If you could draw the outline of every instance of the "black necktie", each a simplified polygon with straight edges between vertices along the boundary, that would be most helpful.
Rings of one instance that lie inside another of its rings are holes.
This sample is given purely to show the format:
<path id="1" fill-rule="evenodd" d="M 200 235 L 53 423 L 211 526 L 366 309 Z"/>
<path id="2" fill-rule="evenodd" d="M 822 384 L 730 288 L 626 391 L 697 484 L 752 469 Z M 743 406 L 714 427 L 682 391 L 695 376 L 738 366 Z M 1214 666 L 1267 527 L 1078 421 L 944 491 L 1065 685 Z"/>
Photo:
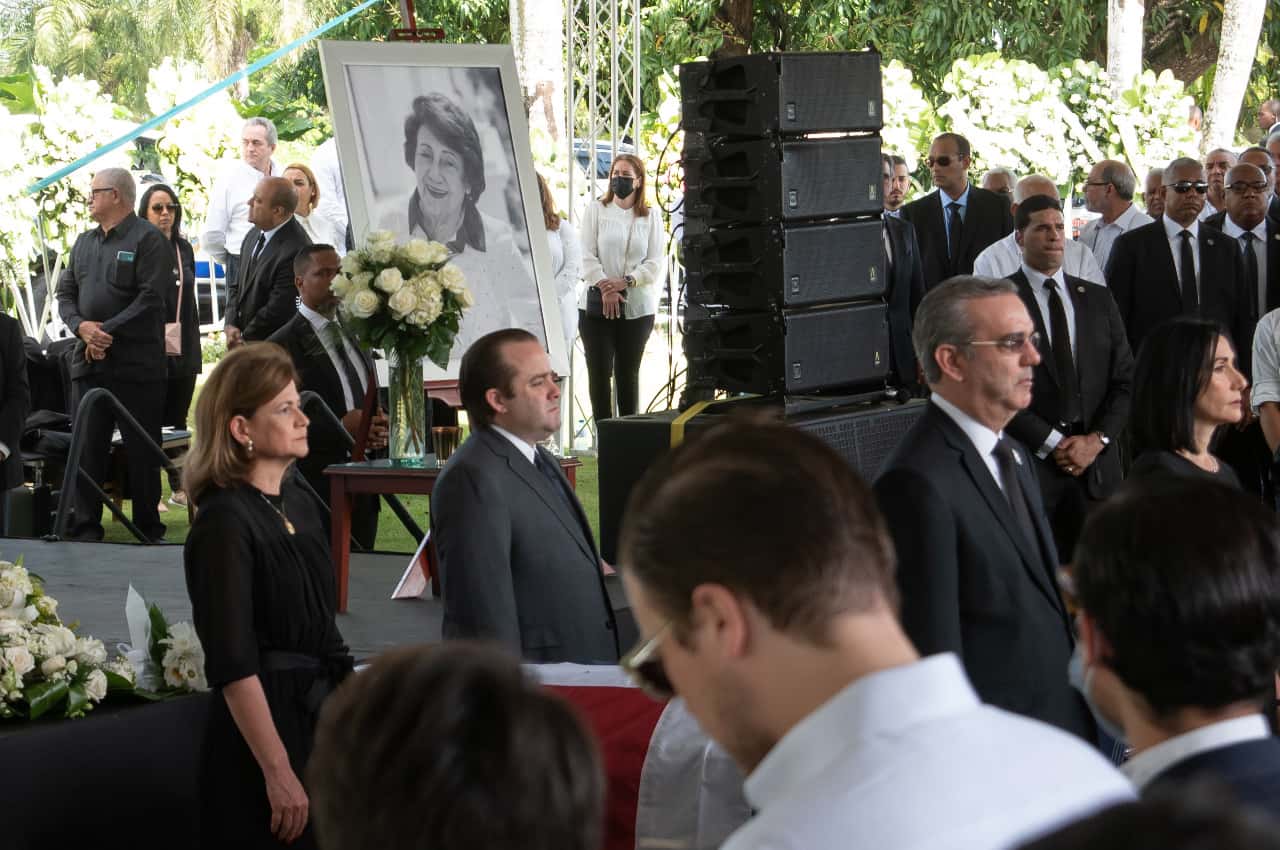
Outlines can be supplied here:
<path id="1" fill-rule="evenodd" d="M 961 215 L 961 205 L 957 202 L 950 202 L 948 206 L 948 256 L 951 261 L 951 270 L 953 274 L 957 272 L 956 263 L 959 251 L 959 245 L 963 232 L 963 221 Z"/>
<path id="2" fill-rule="evenodd" d="M 1256 253 L 1253 244 L 1256 237 L 1252 231 L 1246 231 L 1239 237 L 1241 243 L 1246 272 L 1246 279 L 1249 283 L 1250 297 L 1253 309 L 1253 318 L 1259 318 L 1266 310 L 1265 293 L 1260 294 L 1259 267 Z"/>
<path id="3" fill-rule="evenodd" d="M 324 331 L 334 349 L 342 368 L 350 390 L 350 405 L 349 410 L 359 409 L 363 406 L 364 392 L 360 372 L 347 352 L 341 327 L 338 322 L 332 320 L 324 327 Z"/>
<path id="4" fill-rule="evenodd" d="M 242 279 L 247 282 L 251 279 L 256 266 L 257 261 L 266 243 L 266 238 L 265 233 L 260 233 L 250 257 L 246 264 Z"/>
<path id="5" fill-rule="evenodd" d="M 553 462 L 548 460 L 544 454 L 535 447 L 535 466 L 547 479 L 569 509 L 571 514 L 576 516 L 575 506 L 567 490 L 567 486 L 561 477 Z"/>
<path id="6" fill-rule="evenodd" d="M 1002 436 L 991 453 L 996 459 L 1000 474 L 1004 494 L 1013 510 L 1017 524 L 1025 536 L 1027 541 L 1034 549 L 1038 541 L 1037 533 L 1031 519 L 1025 496 L 1017 476 L 1018 460 L 1013 449 Z"/>
<path id="7" fill-rule="evenodd" d="M 1064 305 L 1058 291 L 1057 280 L 1048 277 L 1044 283 L 1049 293 L 1051 344 L 1056 370 L 1062 390 L 1063 401 L 1062 410 L 1062 421 L 1069 424 L 1079 423 L 1082 419 L 1082 407 L 1079 393 L 1078 378 L 1072 352 L 1068 322 Z"/>
<path id="8" fill-rule="evenodd" d="M 1197 293 L 1194 255 L 1191 242 L 1192 236 L 1189 231 L 1184 230 L 1180 233 L 1182 239 L 1180 269 L 1180 280 L 1183 314 L 1196 314 L 1199 309 L 1199 299 Z"/>

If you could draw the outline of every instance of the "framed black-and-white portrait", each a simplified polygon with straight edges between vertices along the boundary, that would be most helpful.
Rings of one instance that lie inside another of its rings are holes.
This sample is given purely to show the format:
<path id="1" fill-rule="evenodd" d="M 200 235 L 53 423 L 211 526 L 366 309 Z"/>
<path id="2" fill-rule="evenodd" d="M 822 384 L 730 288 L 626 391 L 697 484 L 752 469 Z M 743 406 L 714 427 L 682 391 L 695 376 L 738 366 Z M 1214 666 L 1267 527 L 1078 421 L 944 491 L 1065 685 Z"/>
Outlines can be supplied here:
<path id="1" fill-rule="evenodd" d="M 476 338 L 499 328 L 522 327 L 546 344 L 554 368 L 567 373 L 567 362 L 540 200 L 512 49 L 509 45 L 455 45 L 321 41 L 320 52 L 353 233 L 359 246 L 371 231 L 393 231 L 399 240 L 423 238 L 444 243 L 454 255 L 451 261 L 463 271 L 476 303 L 464 316 L 446 375 L 425 364 L 432 377 L 456 378 L 463 353 Z"/>

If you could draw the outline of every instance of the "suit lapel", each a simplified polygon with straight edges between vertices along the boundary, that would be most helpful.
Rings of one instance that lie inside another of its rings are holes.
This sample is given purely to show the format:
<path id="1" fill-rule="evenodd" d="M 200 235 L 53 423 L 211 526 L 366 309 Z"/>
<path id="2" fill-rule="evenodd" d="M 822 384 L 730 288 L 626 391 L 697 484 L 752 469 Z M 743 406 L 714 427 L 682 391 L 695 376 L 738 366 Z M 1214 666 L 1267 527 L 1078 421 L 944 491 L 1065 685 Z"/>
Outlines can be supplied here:
<path id="1" fill-rule="evenodd" d="M 1056 370 L 1056 362 L 1054 358 L 1049 337 L 1042 312 L 1033 290 L 1024 272 L 1020 269 L 1009 277 L 1014 281 L 1039 334 L 1040 343 L 1037 347 L 1041 360 L 1037 370 L 1043 369 L 1043 373 L 1048 375 L 1059 387 L 1061 383 Z"/>
<path id="2" fill-rule="evenodd" d="M 1100 318 L 1095 320 L 1095 306 L 1084 280 L 1063 274 L 1065 288 L 1072 302 L 1075 314 L 1076 336 L 1075 363 L 1082 404 L 1089 395 L 1085 389 L 1090 377 L 1096 375 L 1107 374 L 1110 369 L 1094 362 L 1096 358 L 1101 352 L 1109 350 L 1109 346 L 1105 345 L 1103 340 L 1094 338 L 1093 330 L 1104 325 Z M 1085 417 L 1087 423 L 1089 418 L 1087 409 Z"/>
<path id="3" fill-rule="evenodd" d="M 1061 610 L 1061 603 L 1055 588 L 1049 584 L 1046 561 L 1040 541 L 1028 541 L 1019 528 L 1008 500 L 993 478 L 991 471 L 966 435 L 945 412 L 931 405 L 929 413 L 936 417 L 945 440 L 960 453 L 961 464 L 1002 528 L 1017 550 L 1024 567 L 1033 582 L 1057 609 Z M 1038 484 L 1031 480 L 1025 468 L 1029 460 L 1024 449 L 1018 444 L 1017 451 L 1023 462 L 1019 472 L 1019 480 L 1026 493 L 1039 492 Z M 1043 537 L 1046 532 L 1038 518 L 1041 513 L 1028 506 L 1039 535 Z"/>
<path id="4" fill-rule="evenodd" d="M 1153 242 L 1152 248 L 1165 266 L 1164 279 L 1170 283 L 1173 292 L 1181 305 L 1181 286 L 1171 244 L 1163 223 L 1163 217 L 1157 220 L 1158 227 L 1151 231 Z"/>
<path id="5" fill-rule="evenodd" d="M 1266 257 L 1267 262 L 1266 277 L 1266 304 L 1261 313 L 1280 308 L 1280 221 L 1269 217 L 1266 221 L 1267 244 Z"/>
<path id="6" fill-rule="evenodd" d="M 504 436 L 487 429 L 477 431 L 498 454 L 504 457 L 511 470 L 544 504 L 577 542 L 593 563 L 597 560 L 597 556 L 588 538 L 586 517 L 576 499 L 573 512 L 562 497 L 552 490 L 553 485 Z"/>
<path id="7" fill-rule="evenodd" d="M 938 266 L 943 272 L 942 280 L 949 276 L 949 264 L 946 222 L 944 217 L 946 213 L 942 206 L 940 191 L 936 190 L 924 199 L 926 207 L 926 220 L 930 229 L 936 233 L 937 238 L 931 240 Z"/>
<path id="8" fill-rule="evenodd" d="M 969 194 L 963 218 L 961 237 L 958 244 L 952 254 L 957 263 L 966 255 L 976 237 L 974 232 L 982 214 L 979 209 L 982 203 L 976 187 L 970 184 L 969 189 Z"/>
<path id="9" fill-rule="evenodd" d="M 297 333 L 304 357 L 308 363 L 311 377 L 324 385 L 313 388 L 327 400 L 341 400 L 338 406 L 345 409 L 346 401 L 340 378 L 328 353 L 310 322 L 299 313 L 295 318 L 298 323 Z M 347 409 L 335 410 L 335 414 L 340 418 L 347 413 Z"/>

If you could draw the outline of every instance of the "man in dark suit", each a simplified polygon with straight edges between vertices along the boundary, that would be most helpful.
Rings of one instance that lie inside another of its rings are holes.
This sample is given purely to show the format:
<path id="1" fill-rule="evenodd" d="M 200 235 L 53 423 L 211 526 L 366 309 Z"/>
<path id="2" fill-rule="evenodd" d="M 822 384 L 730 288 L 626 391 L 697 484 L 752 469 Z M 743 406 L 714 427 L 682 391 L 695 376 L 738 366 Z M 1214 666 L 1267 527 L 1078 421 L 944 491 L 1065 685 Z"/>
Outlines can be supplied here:
<path id="1" fill-rule="evenodd" d="M 1208 187 L 1202 165 L 1192 158 L 1178 158 L 1164 169 L 1165 208 L 1163 216 L 1154 222 L 1122 234 L 1115 242 L 1106 270 L 1107 282 L 1120 310 L 1132 349 L 1137 352 L 1148 330 L 1168 319 L 1180 315 L 1199 315 L 1222 323 L 1236 341 L 1252 339 L 1248 296 L 1244 284 L 1239 250 L 1218 230 L 1198 221 Z M 1237 348 L 1242 363 L 1246 363 L 1247 346 Z"/>
<path id="2" fill-rule="evenodd" d="M 932 395 L 928 408 L 884 464 L 874 487 L 897 550 L 902 623 L 923 656 L 946 651 L 959 655 L 982 701 L 1056 725 L 1093 741 L 1094 725 L 1077 693 L 1070 688 L 1065 671 L 1074 646 L 1072 625 L 1054 578 L 1059 561 L 1028 450 L 1003 431 L 1013 417 L 1031 403 L 1034 369 L 1041 359 L 1033 338 L 1036 328 L 1013 282 L 964 276 L 929 291 L 917 312 L 913 341 Z"/>
<path id="3" fill-rule="evenodd" d="M 1274 705 L 1274 675 L 1280 651 L 1280 529 L 1273 513 L 1247 494 L 1204 478 L 1171 477 L 1130 482 L 1096 512 L 1080 541 L 1075 573 L 1087 697 L 1101 719 L 1115 725 L 1137 753 L 1122 768 L 1143 794 L 1176 784 L 1205 780 L 1223 785 L 1238 801 L 1280 816 L 1280 741 L 1273 737 L 1260 707 Z"/>
<path id="4" fill-rule="evenodd" d="M 971 185 L 967 173 L 971 163 L 969 142 L 961 135 L 944 132 L 933 140 L 927 161 L 937 190 L 904 206 L 901 217 L 915 226 L 921 251 L 925 287 L 929 290 L 952 275 L 972 274 L 975 258 L 988 246 L 1009 234 L 1014 229 L 1009 201 L 1001 195 Z"/>
<path id="5" fill-rule="evenodd" d="M 1256 166 L 1262 171 L 1267 182 L 1266 199 L 1266 214 L 1268 218 L 1280 220 L 1280 197 L 1275 194 L 1275 161 L 1265 147 L 1253 146 L 1242 151 L 1239 157 L 1239 164 L 1247 164 Z"/>
<path id="6" fill-rule="evenodd" d="M 462 358 L 459 377 L 460 395 L 473 432 L 447 463 L 431 496 L 432 529 L 440 558 L 444 608 L 443 637 L 495 639 L 529 661 L 595 663 L 615 662 L 619 655 L 616 623 L 603 580 L 602 566 L 586 515 L 553 456 L 536 444 L 558 431 L 560 423 L 559 380 L 537 338 L 520 328 L 495 331 L 475 341 Z"/>
<path id="7" fill-rule="evenodd" d="M 883 216 L 888 285 L 887 290 L 891 369 L 901 387 L 914 395 L 918 389 L 917 364 L 911 342 L 911 325 L 913 316 L 924 294 L 924 282 L 919 249 L 914 228 L 910 223 L 890 214 L 887 204 L 894 178 L 894 157 L 882 154 L 883 196 L 886 200 L 886 208 Z"/>
<path id="8" fill-rule="evenodd" d="M 249 219 L 253 226 L 242 243 L 237 278 L 228 284 L 224 331 L 229 349 L 243 342 L 265 340 L 294 316 L 297 292 L 294 285 L 293 260 L 300 249 L 311 241 L 301 225 L 294 217 L 297 201 L 296 191 L 288 180 L 281 177 L 268 177 L 259 182 L 249 203 Z"/>
<path id="9" fill-rule="evenodd" d="M 133 213 L 136 188 L 131 174 L 122 168 L 100 170 L 93 179 L 88 211 L 99 226 L 78 236 L 56 289 L 60 318 L 78 339 L 70 364 L 77 403 L 91 389 L 102 386 L 115 395 L 155 444 L 160 445 L 166 372 L 161 286 L 173 284 L 174 250 L 159 230 Z M 121 428 L 127 455 L 133 518 L 139 530 L 151 540 L 162 540 L 166 528 L 159 519 L 160 485 L 159 470 L 153 452 L 139 444 L 131 428 Z M 106 475 L 115 418 L 104 406 L 74 426 L 84 431 L 83 469 L 100 483 Z M 85 487 L 79 486 L 68 538 L 95 541 L 103 538 L 101 502 Z"/>
<path id="10" fill-rule="evenodd" d="M 370 383 L 377 385 L 373 362 L 335 318 L 339 300 L 329 287 L 340 268 L 340 259 L 333 246 L 318 244 L 305 246 L 297 253 L 293 264 L 299 303 L 296 315 L 268 339 L 288 350 L 299 376 L 299 391 L 315 391 L 354 439 L 363 418 L 363 405 Z M 350 450 L 343 439 L 314 415 L 308 430 L 309 454 L 297 462 L 299 470 L 326 503 L 331 491 L 323 472 L 326 466 L 351 461 Z M 354 496 L 352 508 L 352 535 L 362 548 L 373 549 L 377 532 L 379 497 L 375 495 Z M 367 449 L 385 448 L 387 436 L 387 416 L 378 410 L 369 427 Z"/>
<path id="11" fill-rule="evenodd" d="M 0 314 L 0 476 L 5 492 L 0 495 L 0 535 L 7 535 L 8 491 L 21 485 L 24 479 L 20 443 L 26 419 L 30 411 L 31 399 L 23 332 L 20 321 L 6 314 Z"/>
<path id="12" fill-rule="evenodd" d="M 1044 503 L 1059 554 L 1069 563 L 1090 502 L 1103 501 L 1123 479 L 1118 449 L 1112 445 L 1125 428 L 1130 407 L 1133 359 L 1115 301 L 1105 287 L 1065 274 L 1062 267 L 1066 238 L 1064 217 L 1056 199 L 1036 195 L 1019 205 L 1014 230 L 1023 255 L 1022 268 L 1010 276 L 1035 323 L 1039 339 L 1040 363 L 1036 366 L 1031 405 L 1014 416 L 1007 429 L 1034 454 Z"/>

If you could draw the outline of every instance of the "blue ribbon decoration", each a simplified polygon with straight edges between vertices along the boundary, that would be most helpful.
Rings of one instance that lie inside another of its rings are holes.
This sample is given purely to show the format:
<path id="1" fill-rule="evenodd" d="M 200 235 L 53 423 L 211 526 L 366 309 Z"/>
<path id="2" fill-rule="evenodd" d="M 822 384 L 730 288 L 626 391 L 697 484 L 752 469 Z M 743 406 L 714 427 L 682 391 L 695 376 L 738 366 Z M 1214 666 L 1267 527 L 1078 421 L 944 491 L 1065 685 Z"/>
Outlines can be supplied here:
<path id="1" fill-rule="evenodd" d="M 280 58 L 346 21 L 370 7 L 385 0 L 365 0 L 356 7 L 340 15 L 239 71 L 214 84 L 197 95 L 140 125 L 128 133 L 86 155 L 26 188 L 23 192 L 29 196 L 55 183 L 104 155 L 127 144 L 146 132 L 162 125 L 172 118 L 217 93 L 264 68 Z"/>

